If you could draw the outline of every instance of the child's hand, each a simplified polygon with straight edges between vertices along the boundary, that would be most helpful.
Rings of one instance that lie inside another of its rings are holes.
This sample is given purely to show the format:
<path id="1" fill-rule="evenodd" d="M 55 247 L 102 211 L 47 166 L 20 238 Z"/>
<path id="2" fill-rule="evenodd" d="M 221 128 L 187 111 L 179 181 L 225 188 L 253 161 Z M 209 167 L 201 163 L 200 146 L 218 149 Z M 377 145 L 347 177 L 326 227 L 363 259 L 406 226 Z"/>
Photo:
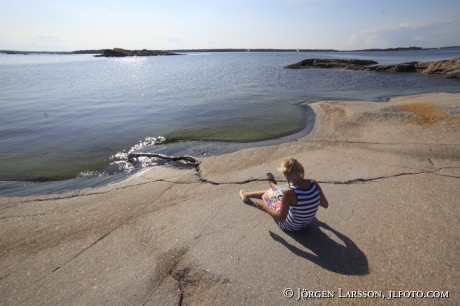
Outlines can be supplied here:
<path id="1" fill-rule="evenodd" d="M 259 209 L 265 211 L 265 207 L 266 207 L 265 203 L 259 201 L 255 201 L 255 206 Z"/>

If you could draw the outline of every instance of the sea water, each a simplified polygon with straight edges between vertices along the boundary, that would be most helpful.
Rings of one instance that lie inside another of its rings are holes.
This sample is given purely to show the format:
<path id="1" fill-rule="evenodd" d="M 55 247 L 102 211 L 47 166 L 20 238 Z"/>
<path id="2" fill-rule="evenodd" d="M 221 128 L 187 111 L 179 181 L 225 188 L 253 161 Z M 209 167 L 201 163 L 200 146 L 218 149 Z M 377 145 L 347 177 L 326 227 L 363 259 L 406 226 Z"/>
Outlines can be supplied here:
<path id="1" fill-rule="evenodd" d="M 371 101 L 382 101 L 392 96 L 447 91 L 459 91 L 459 80 L 432 75 L 313 69 L 292 70 L 282 67 L 309 58 L 351 58 L 376 60 L 380 65 L 416 61 L 425 62 L 460 57 L 460 48 L 433 50 L 386 52 L 258 52 L 192 53 L 176 56 L 113 58 L 97 58 L 90 55 L 0 55 L 0 182 L 0 193 L 7 181 L 54 181 L 79 177 L 108 176 L 122 172 L 131 173 L 134 169 L 162 163 L 157 157 L 129 159 L 129 153 L 174 147 L 175 154 L 190 155 L 210 154 L 237 144 L 273 139 L 299 132 L 305 125 L 304 114 L 299 110 L 302 105 L 325 99 L 353 99 Z M 207 149 L 189 149 L 195 144 Z"/>

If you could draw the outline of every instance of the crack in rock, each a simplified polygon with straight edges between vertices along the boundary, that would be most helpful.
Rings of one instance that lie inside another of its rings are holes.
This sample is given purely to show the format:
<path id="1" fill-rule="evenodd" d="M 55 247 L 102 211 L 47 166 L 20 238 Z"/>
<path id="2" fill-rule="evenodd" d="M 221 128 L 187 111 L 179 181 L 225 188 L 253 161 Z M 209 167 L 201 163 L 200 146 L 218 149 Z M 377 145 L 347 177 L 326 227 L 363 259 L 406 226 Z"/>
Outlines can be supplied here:
<path id="1" fill-rule="evenodd" d="M 230 278 L 226 278 L 219 276 L 213 275 L 207 270 L 198 269 L 193 266 L 189 267 L 183 268 L 171 272 L 171 276 L 178 282 L 180 291 L 180 296 L 179 305 L 188 304 L 184 302 L 189 298 L 192 298 L 201 291 L 205 291 L 214 290 L 216 286 L 225 285 L 231 282 Z"/>
<path id="2" fill-rule="evenodd" d="M 162 279 L 159 281 L 153 281 L 154 285 L 153 284 L 154 289 L 149 295 L 149 299 L 142 305 L 146 305 L 152 298 L 155 293 L 166 280 L 168 276 L 172 277 L 178 282 L 179 288 L 179 305 L 183 304 L 184 297 L 187 297 L 193 294 L 195 284 L 198 284 L 203 280 L 209 283 L 211 279 L 215 283 L 228 283 L 230 279 L 224 278 L 222 282 L 222 277 L 202 277 L 209 271 L 199 270 L 194 267 L 189 267 L 181 269 L 176 269 L 184 255 L 189 251 L 190 247 L 182 247 L 184 248 L 170 250 L 159 257 L 158 261 L 157 261 L 155 274 L 157 279 Z M 220 212 L 223 204 L 210 219 L 209 221 L 195 238 L 195 243 L 202 235 L 208 226 Z M 190 288 L 191 283 L 193 288 L 191 290 Z"/>
<path id="3" fill-rule="evenodd" d="M 143 305 L 145 305 L 151 300 L 153 296 L 161 286 L 166 280 L 168 276 L 171 276 L 172 272 L 176 267 L 182 258 L 188 251 L 190 247 L 184 247 L 177 249 L 172 249 L 162 254 L 158 257 L 157 261 L 153 275 L 150 279 L 152 284 L 153 289 L 148 295 L 147 299 Z M 179 306 L 182 298 L 180 291 L 179 293 Z"/>
<path id="4" fill-rule="evenodd" d="M 460 144 L 452 143 L 433 143 L 427 142 L 429 143 L 423 142 L 406 142 L 402 143 L 398 142 L 393 143 L 391 142 L 379 142 L 357 141 L 337 140 L 315 139 L 309 139 L 305 142 L 317 142 L 332 143 L 332 144 L 336 143 L 357 144 L 363 144 L 384 145 L 418 145 L 449 146 L 460 146 Z"/>
<path id="5" fill-rule="evenodd" d="M 106 237 L 116 230 L 122 226 L 126 224 L 132 219 L 136 217 L 139 213 L 140 212 L 144 210 L 149 206 L 152 204 L 150 203 L 135 211 L 130 217 L 129 216 L 126 220 L 122 220 L 118 225 L 111 229 L 89 245 L 61 265 L 56 267 L 49 273 L 34 281 L 32 285 L 33 285 L 39 282 L 48 277 L 53 273 L 57 271 L 71 262 L 88 250 L 95 245 L 101 241 Z M 167 188 L 159 197 L 160 197 L 170 189 L 171 188 Z M 14 294 L 12 294 L 12 296 L 20 293 L 20 291 L 19 291 Z M 68 237 L 74 234 L 74 233 L 71 234 L 67 236 Z"/>
<path id="6" fill-rule="evenodd" d="M 400 173 L 388 176 L 383 176 L 365 179 L 361 178 L 352 179 L 344 181 L 322 181 L 318 180 L 318 183 L 331 184 L 350 184 L 363 183 L 370 182 L 383 179 L 387 179 L 396 177 L 409 175 L 428 174 L 433 174 L 442 176 L 455 177 L 453 176 L 444 175 L 435 173 L 441 169 L 434 171 L 409 172 L 411 173 Z M 242 181 L 234 182 L 225 182 L 219 183 L 208 180 L 202 179 L 203 182 L 212 184 L 213 185 L 239 185 L 246 184 L 250 182 L 266 182 L 266 179 L 254 179 Z M 284 181 L 279 181 L 279 183 L 287 183 Z"/>
<path id="7" fill-rule="evenodd" d="M 6 219 L 17 218 L 24 218 L 31 217 L 44 216 L 47 214 L 33 214 L 29 215 L 17 215 L 1 217 L 0 220 Z"/>

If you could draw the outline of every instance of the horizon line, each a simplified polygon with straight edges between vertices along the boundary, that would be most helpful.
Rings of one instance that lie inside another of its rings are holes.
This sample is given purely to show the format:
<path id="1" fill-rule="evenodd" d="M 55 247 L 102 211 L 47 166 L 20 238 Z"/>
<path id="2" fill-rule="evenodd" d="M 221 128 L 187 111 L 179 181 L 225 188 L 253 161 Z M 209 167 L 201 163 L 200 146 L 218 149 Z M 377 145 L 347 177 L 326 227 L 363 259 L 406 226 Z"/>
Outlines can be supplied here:
<path id="1" fill-rule="evenodd" d="M 163 50 L 157 49 L 156 50 L 150 49 L 131 49 L 134 50 L 149 50 L 154 51 L 177 52 L 224 52 L 228 51 L 233 52 L 262 52 L 266 51 L 283 52 L 316 52 L 348 52 L 371 51 L 386 51 L 411 50 L 415 51 L 420 50 L 443 49 L 450 48 L 460 48 L 460 46 L 454 46 L 432 47 L 428 48 L 413 46 L 409 47 L 399 47 L 377 48 L 360 49 L 348 50 L 326 49 L 316 49 L 294 48 L 281 49 L 279 48 L 204 48 L 182 49 L 167 49 Z M 92 52 L 107 50 L 120 49 L 124 48 L 102 48 L 100 49 L 83 49 L 71 51 L 36 51 L 14 50 L 10 49 L 0 50 L 0 53 L 10 52 L 31 53 L 58 53 L 71 54 L 75 52 L 94 51 Z M 126 50 L 132 50 L 130 49 L 123 49 Z"/>

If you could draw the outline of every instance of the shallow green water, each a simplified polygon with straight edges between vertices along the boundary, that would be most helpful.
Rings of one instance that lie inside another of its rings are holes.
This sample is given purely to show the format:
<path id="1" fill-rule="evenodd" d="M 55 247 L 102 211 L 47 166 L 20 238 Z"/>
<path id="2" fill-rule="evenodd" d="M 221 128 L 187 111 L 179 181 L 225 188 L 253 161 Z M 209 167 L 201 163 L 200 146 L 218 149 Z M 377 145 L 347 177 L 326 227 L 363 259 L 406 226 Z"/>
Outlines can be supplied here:
<path id="1" fill-rule="evenodd" d="M 274 100 L 260 105 L 263 111 L 258 112 L 257 108 L 249 109 L 245 112 L 242 112 L 240 116 L 218 120 L 211 118 L 209 120 L 196 122 L 193 127 L 177 130 L 166 135 L 167 141 L 191 140 L 222 141 L 245 142 L 257 141 L 276 138 L 294 133 L 300 130 L 304 125 L 304 117 L 302 111 L 298 106 L 299 100 L 293 99 L 286 99 L 284 100 Z"/>

